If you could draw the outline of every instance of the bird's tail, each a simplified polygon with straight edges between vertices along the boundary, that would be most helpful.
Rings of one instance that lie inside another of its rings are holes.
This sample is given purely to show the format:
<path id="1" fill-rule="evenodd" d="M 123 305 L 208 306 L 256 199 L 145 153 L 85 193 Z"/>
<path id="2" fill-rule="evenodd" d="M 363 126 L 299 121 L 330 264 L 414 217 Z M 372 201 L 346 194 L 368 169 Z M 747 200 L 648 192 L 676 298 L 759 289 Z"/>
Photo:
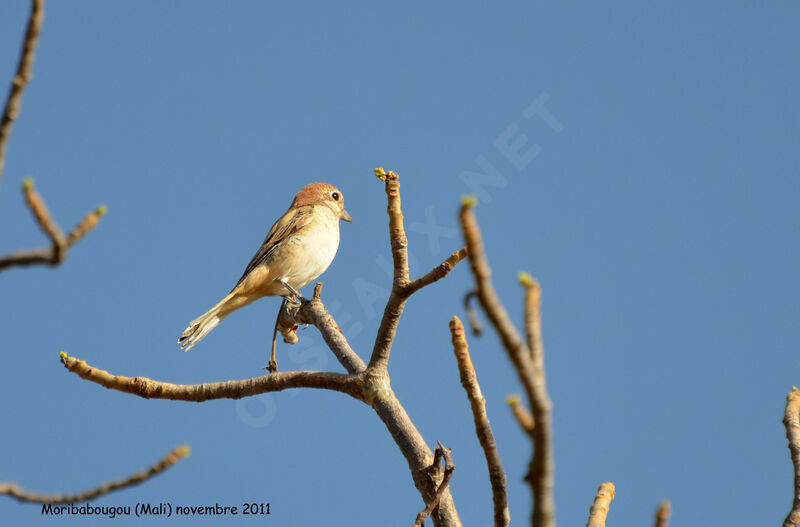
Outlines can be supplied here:
<path id="1" fill-rule="evenodd" d="M 234 293 L 232 292 L 204 314 L 190 322 L 188 326 L 183 332 L 178 340 L 178 342 L 183 350 L 187 351 L 199 342 L 225 318 L 232 310 L 227 308 L 228 302 L 234 297 Z"/>

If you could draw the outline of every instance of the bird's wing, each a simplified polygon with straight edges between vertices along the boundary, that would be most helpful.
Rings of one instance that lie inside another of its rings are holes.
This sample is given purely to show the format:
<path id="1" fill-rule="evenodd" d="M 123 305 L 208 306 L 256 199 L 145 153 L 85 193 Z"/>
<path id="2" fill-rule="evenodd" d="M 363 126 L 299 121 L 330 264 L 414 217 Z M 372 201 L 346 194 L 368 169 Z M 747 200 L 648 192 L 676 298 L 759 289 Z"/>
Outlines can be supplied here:
<path id="1" fill-rule="evenodd" d="M 242 276 L 237 283 L 237 285 L 243 281 L 254 268 L 269 260 L 274 253 L 276 248 L 281 246 L 285 240 L 305 227 L 311 222 L 314 205 L 303 206 L 292 208 L 276 221 L 269 231 L 259 249 L 246 268 Z"/>

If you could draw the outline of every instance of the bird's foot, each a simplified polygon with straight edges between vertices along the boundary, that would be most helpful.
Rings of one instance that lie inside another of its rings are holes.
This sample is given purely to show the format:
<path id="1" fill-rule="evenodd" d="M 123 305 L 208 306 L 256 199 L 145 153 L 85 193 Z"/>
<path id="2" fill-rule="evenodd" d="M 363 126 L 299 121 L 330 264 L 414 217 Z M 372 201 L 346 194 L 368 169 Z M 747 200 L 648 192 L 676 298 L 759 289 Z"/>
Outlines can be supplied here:
<path id="1" fill-rule="evenodd" d="M 286 301 L 295 305 L 301 305 L 305 299 L 301 296 L 293 294 L 282 297 L 287 300 Z"/>
<path id="2" fill-rule="evenodd" d="M 287 289 L 291 294 L 283 297 L 289 299 L 292 303 L 299 304 L 304 300 L 305 300 L 299 292 L 289 284 L 286 280 L 280 279 L 279 283 Z"/>
<path id="3" fill-rule="evenodd" d="M 261 369 L 268 370 L 270 374 L 274 373 L 278 371 L 278 365 L 276 360 L 275 359 L 271 359 L 268 364 L 268 365 Z"/>

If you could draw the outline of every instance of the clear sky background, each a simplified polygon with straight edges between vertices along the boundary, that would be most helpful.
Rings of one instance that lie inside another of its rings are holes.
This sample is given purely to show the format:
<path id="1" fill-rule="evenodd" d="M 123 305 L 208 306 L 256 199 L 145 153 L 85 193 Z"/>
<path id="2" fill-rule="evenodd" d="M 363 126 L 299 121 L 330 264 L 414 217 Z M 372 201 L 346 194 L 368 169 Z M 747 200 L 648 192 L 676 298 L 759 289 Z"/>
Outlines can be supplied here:
<path id="1" fill-rule="evenodd" d="M 547 374 L 554 407 L 557 519 L 562 526 L 583 524 L 598 484 L 609 479 L 618 486 L 609 521 L 615 525 L 648 525 L 660 500 L 672 499 L 675 525 L 776 525 L 792 503 L 792 470 L 781 421 L 786 393 L 800 382 L 798 353 L 800 186 L 797 3 L 783 2 L 759 7 L 742 2 L 676 4 L 419 3 L 401 8 L 387 3 L 119 2 L 49 2 L 32 81 L 10 143 L 0 197 L 0 253 L 47 244 L 20 198 L 21 180 L 30 174 L 64 230 L 101 202 L 110 212 L 59 268 L 12 269 L 0 274 L 0 422 L 0 477 L 41 492 L 78 491 L 147 467 L 180 443 L 191 443 L 192 456 L 146 484 L 98 499 L 104 505 L 271 503 L 271 525 L 409 525 L 423 505 L 402 456 L 373 410 L 339 393 L 305 390 L 200 404 L 140 399 L 81 380 L 60 366 L 60 349 L 114 373 L 186 384 L 261 376 L 279 300 L 265 299 L 230 317 L 188 354 L 174 342 L 188 322 L 230 290 L 274 221 L 304 183 L 327 180 L 341 188 L 355 223 L 343 225 L 339 255 L 324 276 L 324 299 L 360 356 L 367 359 L 390 283 L 384 268 L 390 257 L 384 188 L 371 172 L 376 165 L 399 171 L 415 276 L 427 271 L 462 244 L 456 218 L 460 196 L 475 193 L 462 176 L 488 160 L 500 176 L 481 188 L 478 213 L 499 293 L 519 324 L 523 308 L 517 271 L 528 270 L 541 281 Z M 454 360 L 447 324 L 473 280 L 463 263 L 448 278 L 411 298 L 389 363 L 393 387 L 428 444 L 441 440 L 454 449 L 453 495 L 464 524 L 488 525 L 492 515 L 489 479 Z M 524 475 L 532 448 L 508 412 L 504 398 L 521 390 L 497 337 L 468 338 L 508 477 L 512 522 L 527 525 L 531 502 Z M 29 2 L 19 0 L 0 3 L 0 84 L 4 93 L 15 67 Z M 341 369 L 312 327 L 295 347 L 279 344 L 280 369 Z M 108 520 L 41 518 L 40 507 L 1 500 L 3 524 L 108 524 Z M 539 152 L 515 164 L 494 145 L 505 131 Z M 254 521 L 241 517 L 147 520 L 147 525 L 221 525 Z M 545 101 L 556 122 L 523 113 L 536 100 Z M 135 518 L 114 519 L 115 525 L 143 525 Z"/>

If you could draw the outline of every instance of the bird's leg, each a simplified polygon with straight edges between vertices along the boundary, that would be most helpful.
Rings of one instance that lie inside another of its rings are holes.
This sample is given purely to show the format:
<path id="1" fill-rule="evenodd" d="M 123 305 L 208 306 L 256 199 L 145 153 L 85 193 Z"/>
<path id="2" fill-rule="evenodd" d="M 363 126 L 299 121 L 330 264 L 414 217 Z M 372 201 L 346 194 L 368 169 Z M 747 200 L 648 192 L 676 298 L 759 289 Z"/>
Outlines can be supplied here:
<path id="1" fill-rule="evenodd" d="M 268 369 L 270 373 L 274 373 L 278 370 L 278 366 L 276 358 L 276 349 L 277 335 L 281 313 L 284 309 L 288 300 L 284 297 L 283 299 L 276 318 L 273 334 L 271 348 L 271 356 L 268 365 L 263 369 Z"/>
<path id="2" fill-rule="evenodd" d="M 283 297 L 287 299 L 293 303 L 298 304 L 302 303 L 301 301 L 303 298 L 301 294 L 291 286 L 288 282 L 283 279 L 279 279 L 279 283 L 287 289 L 292 294 L 296 296 L 296 299 L 288 296 Z"/>

